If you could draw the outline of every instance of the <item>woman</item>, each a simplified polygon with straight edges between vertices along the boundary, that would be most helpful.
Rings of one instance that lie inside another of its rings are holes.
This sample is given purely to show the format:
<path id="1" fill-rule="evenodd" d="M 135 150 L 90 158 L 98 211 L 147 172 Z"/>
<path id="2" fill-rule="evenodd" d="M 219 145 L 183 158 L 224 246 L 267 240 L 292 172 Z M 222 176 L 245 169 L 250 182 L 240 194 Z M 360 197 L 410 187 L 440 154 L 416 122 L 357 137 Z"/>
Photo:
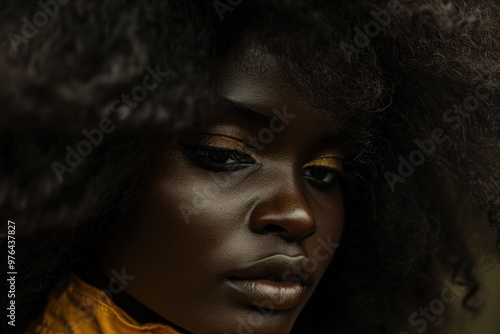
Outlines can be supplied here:
<path id="1" fill-rule="evenodd" d="M 480 286 L 474 274 L 475 256 L 464 231 L 474 225 L 459 219 L 474 211 L 478 226 L 489 224 L 498 241 L 499 214 L 498 125 L 499 34 L 498 5 L 496 1 L 416 4 L 396 1 L 316 2 L 193 2 L 155 1 L 131 4 L 120 1 L 76 1 L 27 4 L 23 1 L 1 4 L 4 33 L 1 92 L 6 112 L 2 114 L 5 134 L 3 180 L 8 186 L 2 197 L 2 211 L 17 225 L 16 327 L 4 323 L 5 331 L 44 333 L 187 333 L 395 333 L 440 327 L 431 318 L 407 320 L 414 310 L 439 296 L 444 286 L 463 287 L 465 308 L 476 310 L 472 297 Z"/>

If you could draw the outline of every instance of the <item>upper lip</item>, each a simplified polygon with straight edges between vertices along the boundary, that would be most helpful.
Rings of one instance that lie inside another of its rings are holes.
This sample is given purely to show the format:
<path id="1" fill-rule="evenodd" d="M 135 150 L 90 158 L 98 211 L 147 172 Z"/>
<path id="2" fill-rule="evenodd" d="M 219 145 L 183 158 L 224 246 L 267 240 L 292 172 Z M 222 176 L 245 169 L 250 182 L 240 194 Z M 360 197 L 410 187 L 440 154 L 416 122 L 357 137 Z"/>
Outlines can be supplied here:
<path id="1" fill-rule="evenodd" d="M 310 260 L 304 256 L 296 256 L 292 257 L 282 254 L 277 254 L 262 259 L 255 262 L 248 266 L 236 270 L 233 274 L 229 276 L 229 280 L 244 280 L 267 279 L 272 279 L 278 281 L 299 283 L 304 286 L 311 285 L 314 283 L 314 271 L 310 272 L 302 270 L 306 264 L 310 267 Z"/>

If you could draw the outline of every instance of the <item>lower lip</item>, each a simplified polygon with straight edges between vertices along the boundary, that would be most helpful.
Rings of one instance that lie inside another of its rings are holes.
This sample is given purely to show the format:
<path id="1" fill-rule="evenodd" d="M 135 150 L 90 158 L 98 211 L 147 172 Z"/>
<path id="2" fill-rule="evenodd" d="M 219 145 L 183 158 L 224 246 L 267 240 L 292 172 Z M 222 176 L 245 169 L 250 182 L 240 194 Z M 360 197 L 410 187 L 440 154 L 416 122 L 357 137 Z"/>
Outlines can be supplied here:
<path id="1" fill-rule="evenodd" d="M 265 308 L 279 310 L 287 310 L 293 308 L 299 304 L 302 299 L 304 292 L 304 287 L 297 283 L 290 282 L 274 281 L 266 279 L 258 279 L 254 280 L 229 280 L 230 285 L 254 304 Z"/>

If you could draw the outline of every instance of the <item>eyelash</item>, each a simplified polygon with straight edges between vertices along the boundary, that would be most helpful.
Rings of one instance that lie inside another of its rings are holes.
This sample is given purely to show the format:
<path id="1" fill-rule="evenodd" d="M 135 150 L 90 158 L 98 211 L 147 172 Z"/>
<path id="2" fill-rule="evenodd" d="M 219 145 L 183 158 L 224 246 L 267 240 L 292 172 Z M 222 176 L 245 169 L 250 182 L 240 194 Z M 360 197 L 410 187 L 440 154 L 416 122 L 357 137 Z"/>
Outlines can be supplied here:
<path id="1" fill-rule="evenodd" d="M 191 162 L 200 167 L 215 172 L 232 172 L 246 168 L 256 163 L 255 159 L 248 154 L 237 150 L 219 148 L 197 145 L 181 145 L 184 154 Z M 327 167 L 315 167 L 311 166 L 303 169 L 303 176 L 319 188 L 326 189 L 334 187 L 337 182 L 341 172 Z M 323 178 L 323 179 L 327 178 L 329 181 L 323 182 L 314 176 L 311 171 L 322 173 L 328 173 Z M 230 159 L 235 162 L 230 163 L 226 162 Z M 214 157 L 213 154 L 219 154 L 219 157 Z M 219 161 L 214 160 L 219 158 Z"/>
<path id="2" fill-rule="evenodd" d="M 194 145 L 182 145 L 184 155 L 196 165 L 205 169 L 216 172 L 230 172 L 239 170 L 248 167 L 257 162 L 249 154 L 236 150 L 220 148 L 216 148 Z M 213 155 L 211 158 L 209 154 L 219 154 L 219 158 L 226 159 L 222 162 L 215 161 Z M 227 163 L 228 158 L 236 161 L 233 163 Z"/>

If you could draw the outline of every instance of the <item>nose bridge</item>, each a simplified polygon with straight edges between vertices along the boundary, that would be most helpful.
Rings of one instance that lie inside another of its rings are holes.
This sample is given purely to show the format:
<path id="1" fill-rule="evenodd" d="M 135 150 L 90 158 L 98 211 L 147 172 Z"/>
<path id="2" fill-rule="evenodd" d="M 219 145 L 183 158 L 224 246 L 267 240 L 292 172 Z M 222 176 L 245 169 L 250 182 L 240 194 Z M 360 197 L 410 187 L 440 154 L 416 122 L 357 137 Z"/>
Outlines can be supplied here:
<path id="1" fill-rule="evenodd" d="M 304 184 L 299 176 L 292 172 L 291 168 L 285 173 L 272 177 L 266 191 L 262 195 L 250 216 L 250 228 L 255 232 L 261 234 L 275 233 L 280 235 L 289 240 L 295 240 L 302 239 L 311 235 L 316 231 L 316 225 L 313 213 L 306 196 L 306 190 Z"/>

